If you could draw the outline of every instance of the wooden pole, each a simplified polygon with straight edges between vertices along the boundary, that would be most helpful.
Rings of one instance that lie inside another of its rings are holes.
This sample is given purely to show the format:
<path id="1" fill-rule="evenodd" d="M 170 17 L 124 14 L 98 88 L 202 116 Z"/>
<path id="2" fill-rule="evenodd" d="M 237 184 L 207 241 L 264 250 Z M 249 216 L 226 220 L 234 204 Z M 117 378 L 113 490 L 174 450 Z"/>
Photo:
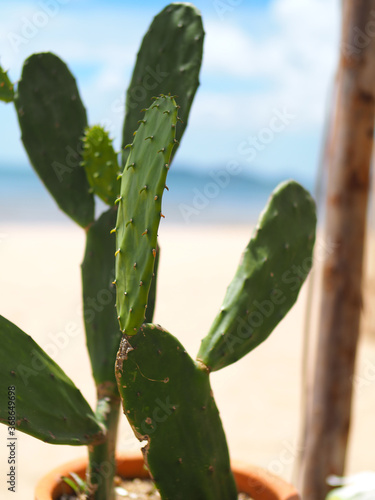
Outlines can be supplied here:
<path id="1" fill-rule="evenodd" d="M 328 474 L 344 474 L 346 453 L 350 424 L 353 379 L 362 305 L 361 288 L 369 186 L 369 176 L 373 143 L 375 106 L 375 0 L 344 0 L 342 4 L 343 10 L 341 47 L 338 74 L 338 97 L 331 158 L 329 164 L 326 204 L 326 218 L 325 237 L 333 251 L 326 255 L 323 265 L 323 278 L 316 363 L 311 408 L 307 420 L 307 432 L 302 467 L 302 499 L 307 500 L 323 500 L 328 492 L 326 481 Z"/>

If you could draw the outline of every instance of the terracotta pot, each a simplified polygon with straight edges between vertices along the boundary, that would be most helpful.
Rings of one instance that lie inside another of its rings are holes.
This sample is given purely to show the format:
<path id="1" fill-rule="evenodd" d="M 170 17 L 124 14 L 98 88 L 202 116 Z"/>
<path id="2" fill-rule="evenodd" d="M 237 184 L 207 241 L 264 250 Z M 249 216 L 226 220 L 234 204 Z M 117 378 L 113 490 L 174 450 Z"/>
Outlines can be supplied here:
<path id="1" fill-rule="evenodd" d="M 277 477 L 260 468 L 248 465 L 242 462 L 232 461 L 232 468 L 237 485 L 238 490 L 248 494 L 256 500 L 301 500 L 299 495 L 294 487 Z M 87 463 L 87 459 L 79 459 L 70 462 L 59 467 L 50 472 L 39 481 L 35 490 L 35 500 L 55 500 L 64 493 L 71 493 L 71 489 L 66 484 L 61 481 L 61 476 L 66 476 L 73 471 L 83 478 L 85 474 Z M 128 453 L 119 455 L 117 462 L 117 472 L 120 476 L 129 478 L 138 477 L 149 477 L 147 470 L 144 469 L 144 464 L 142 456 L 138 453 Z"/>

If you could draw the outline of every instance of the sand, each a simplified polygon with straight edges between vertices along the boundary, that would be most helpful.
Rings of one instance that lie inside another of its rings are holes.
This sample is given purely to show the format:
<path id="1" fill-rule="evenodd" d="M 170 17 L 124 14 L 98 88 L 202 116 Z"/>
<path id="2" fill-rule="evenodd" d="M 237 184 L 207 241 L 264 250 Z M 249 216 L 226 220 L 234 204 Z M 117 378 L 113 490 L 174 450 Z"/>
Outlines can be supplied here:
<path id="1" fill-rule="evenodd" d="M 43 347 L 56 342 L 59 333 L 75 331 L 63 347 L 55 349 L 54 358 L 73 380 L 91 404 L 95 402 L 95 390 L 91 377 L 80 312 L 80 265 L 84 248 L 84 232 L 72 224 L 22 226 L 17 224 L 11 227 L 2 226 L 0 232 L 0 293 L 1 313 L 31 335 Z M 303 326 L 307 289 L 305 285 L 295 306 L 277 328 L 269 340 L 240 362 L 212 375 L 212 383 L 227 435 L 232 457 L 257 464 L 289 480 L 293 477 L 293 471 L 298 453 L 298 437 L 300 421 L 301 369 Z M 191 355 L 195 354 L 220 305 L 227 287 L 236 269 L 240 255 L 251 234 L 251 227 L 199 226 L 176 226 L 163 224 L 160 231 L 160 242 L 162 249 L 155 320 L 180 339 Z M 358 364 L 358 377 L 355 382 L 355 403 L 352 436 L 349 453 L 348 470 L 354 472 L 374 468 L 375 458 L 375 435 L 373 428 L 375 409 L 375 344 L 369 335 L 364 335 L 361 342 Z M 34 484 L 44 472 L 66 461 L 86 454 L 86 448 L 48 445 L 19 432 L 17 446 L 17 484 L 16 493 L 7 492 L 6 475 L 8 471 L 6 442 L 7 428 L 0 425 L 0 490 L 2 499 L 32 499 Z M 121 426 L 118 447 L 122 450 L 138 448 L 124 417 Z M 325 251 L 324 243 L 320 239 L 321 253 Z M 316 262 L 317 276 L 320 262 L 319 257 Z"/>

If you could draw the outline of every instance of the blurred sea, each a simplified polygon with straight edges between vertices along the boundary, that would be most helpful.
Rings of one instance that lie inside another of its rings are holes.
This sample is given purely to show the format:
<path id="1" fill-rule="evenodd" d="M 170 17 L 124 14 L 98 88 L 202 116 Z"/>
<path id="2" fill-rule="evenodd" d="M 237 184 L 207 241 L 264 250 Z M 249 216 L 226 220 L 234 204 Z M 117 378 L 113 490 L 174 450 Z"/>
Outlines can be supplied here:
<path id="1" fill-rule="evenodd" d="M 236 175 L 228 173 L 224 167 L 202 172 L 192 171 L 176 163 L 172 167 L 168 175 L 168 183 L 169 191 L 165 191 L 163 202 L 163 213 L 166 217 L 163 223 L 188 224 L 238 224 L 255 223 L 272 190 L 283 180 L 272 177 L 268 179 L 252 177 L 241 172 Z M 70 223 L 70 219 L 63 213 L 59 209 L 54 201 L 32 169 L 26 166 L 0 167 L 0 224 L 13 223 Z M 99 200 L 96 211 L 101 212 L 105 207 Z M 304 183 L 304 187 L 311 191 L 313 186 Z"/>

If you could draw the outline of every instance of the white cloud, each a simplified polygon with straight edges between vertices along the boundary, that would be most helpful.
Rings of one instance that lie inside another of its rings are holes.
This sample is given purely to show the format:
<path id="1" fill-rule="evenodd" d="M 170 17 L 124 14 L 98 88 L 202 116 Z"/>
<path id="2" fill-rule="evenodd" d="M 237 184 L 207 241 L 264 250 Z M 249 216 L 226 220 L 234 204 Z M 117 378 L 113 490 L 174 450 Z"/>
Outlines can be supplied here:
<path id="1" fill-rule="evenodd" d="M 270 84 L 255 92 L 240 96 L 224 91 L 222 96 L 216 96 L 217 101 L 228 110 L 227 119 L 229 124 L 233 125 L 233 109 L 237 109 L 237 115 L 244 114 L 242 111 L 257 115 L 260 120 L 264 119 L 270 107 L 276 104 L 291 106 L 298 111 L 301 117 L 300 126 L 309 128 L 322 124 L 328 94 L 335 71 L 338 48 L 338 30 L 340 18 L 337 2 L 324 0 L 275 0 L 263 22 L 265 34 L 257 38 L 238 21 L 226 24 L 213 19 L 206 23 L 207 36 L 205 49 L 204 72 L 218 79 L 224 74 L 228 81 L 228 74 L 234 79 L 249 80 L 249 87 L 252 79 L 263 79 Z M 217 121 L 222 117 L 223 108 L 216 112 Z"/>
<path id="2" fill-rule="evenodd" d="M 217 157 L 215 143 L 235 143 L 235 137 L 241 134 L 250 134 L 267 124 L 273 109 L 286 106 L 296 114 L 297 118 L 291 125 L 291 129 L 308 131 L 322 129 L 328 90 L 334 76 L 338 47 L 338 31 L 340 20 L 338 0 L 274 0 L 267 9 L 253 12 L 248 4 L 243 3 L 221 21 L 211 8 L 202 9 L 206 36 L 201 82 L 205 82 L 198 91 L 191 118 L 188 132 L 192 142 L 203 134 L 208 137 L 207 147 L 212 149 L 206 156 Z M 19 78 L 23 60 L 33 52 L 51 50 L 60 55 L 75 72 L 84 101 L 88 108 L 90 121 L 105 120 L 112 124 L 113 134 L 120 136 L 122 115 L 117 104 L 123 97 L 142 36 L 155 13 L 152 9 L 146 12 L 136 7 L 127 5 L 78 9 L 72 1 L 61 7 L 58 13 L 25 44 L 15 51 L 9 42 L 9 32 L 21 34 L 26 19 L 32 20 L 38 4 L 26 1 L 1 4 L 0 31 L 0 63 L 9 68 L 12 78 Z M 19 135 L 18 130 L 6 130 L 5 135 Z M 258 84 L 265 81 L 264 88 Z M 180 159 L 184 155 L 181 147 Z"/>

